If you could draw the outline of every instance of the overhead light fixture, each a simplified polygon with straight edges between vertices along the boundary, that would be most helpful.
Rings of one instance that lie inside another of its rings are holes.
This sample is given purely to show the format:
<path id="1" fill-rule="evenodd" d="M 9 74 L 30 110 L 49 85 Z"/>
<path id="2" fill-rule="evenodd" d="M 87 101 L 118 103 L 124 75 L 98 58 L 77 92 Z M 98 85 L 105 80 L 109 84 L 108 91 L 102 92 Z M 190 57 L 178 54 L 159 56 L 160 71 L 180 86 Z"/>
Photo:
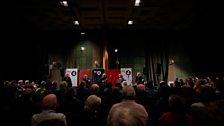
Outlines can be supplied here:
<path id="1" fill-rule="evenodd" d="M 67 1 L 60 1 L 60 4 L 65 7 L 68 7 L 68 5 Z"/>
<path id="2" fill-rule="evenodd" d="M 134 24 L 132 23 L 134 22 L 129 20 L 128 23 L 130 25 Z"/>
<path id="3" fill-rule="evenodd" d="M 79 23 L 76 19 L 76 21 L 73 21 L 74 25 L 79 25 Z"/>
<path id="4" fill-rule="evenodd" d="M 116 52 L 118 52 L 118 49 L 113 50 Z"/>
<path id="5" fill-rule="evenodd" d="M 170 59 L 169 61 L 169 65 L 173 65 L 174 63 L 174 59 Z"/>
<path id="6" fill-rule="evenodd" d="M 84 32 L 79 33 L 82 35 L 83 35 L 86 33 Z"/>
<path id="7" fill-rule="evenodd" d="M 140 6 L 140 4 L 141 0 L 135 0 L 135 6 Z"/>
<path id="8" fill-rule="evenodd" d="M 84 51 L 85 49 L 86 48 L 82 46 L 81 49 L 81 51 Z"/>

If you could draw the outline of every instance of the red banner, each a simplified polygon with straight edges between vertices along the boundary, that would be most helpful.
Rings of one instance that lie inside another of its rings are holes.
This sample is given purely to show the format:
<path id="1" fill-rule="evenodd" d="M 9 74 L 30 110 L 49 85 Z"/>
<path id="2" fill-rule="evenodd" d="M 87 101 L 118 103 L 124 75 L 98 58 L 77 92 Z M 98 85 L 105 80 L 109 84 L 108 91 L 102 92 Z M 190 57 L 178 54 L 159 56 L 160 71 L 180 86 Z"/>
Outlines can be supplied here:
<path id="1" fill-rule="evenodd" d="M 108 82 L 111 82 L 112 83 L 112 87 L 114 87 L 118 78 L 118 76 L 120 72 L 120 70 L 118 69 L 111 69 L 107 71 Z"/>
<path id="2" fill-rule="evenodd" d="M 79 85 L 83 78 L 85 74 L 89 77 L 88 78 L 92 79 L 90 78 L 92 78 L 91 71 L 90 69 L 86 70 L 79 70 L 79 75 L 78 79 L 79 77 L 78 81 L 78 85 Z"/>

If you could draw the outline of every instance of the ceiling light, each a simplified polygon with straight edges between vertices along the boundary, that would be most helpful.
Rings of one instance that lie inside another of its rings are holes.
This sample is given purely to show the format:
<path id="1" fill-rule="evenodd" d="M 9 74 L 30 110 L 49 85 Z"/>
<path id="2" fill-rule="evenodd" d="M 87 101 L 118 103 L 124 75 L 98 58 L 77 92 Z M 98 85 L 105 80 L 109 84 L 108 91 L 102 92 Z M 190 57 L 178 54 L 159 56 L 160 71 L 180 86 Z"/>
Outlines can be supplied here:
<path id="1" fill-rule="evenodd" d="M 82 35 L 83 35 L 86 33 L 84 32 L 79 33 Z"/>
<path id="2" fill-rule="evenodd" d="M 74 25 L 79 25 L 79 22 L 77 21 L 73 21 Z"/>
<path id="3" fill-rule="evenodd" d="M 135 6 L 140 6 L 140 4 L 141 0 L 135 0 Z"/>
<path id="4" fill-rule="evenodd" d="M 60 1 L 60 4 L 65 7 L 68 7 L 68 5 L 67 1 Z"/>
<path id="5" fill-rule="evenodd" d="M 128 21 L 128 24 L 131 25 L 133 24 L 133 21 Z"/>
<path id="6" fill-rule="evenodd" d="M 116 52 L 118 52 L 118 49 L 113 50 Z"/>
<path id="7" fill-rule="evenodd" d="M 84 51 L 85 49 L 85 47 L 81 47 L 81 51 Z"/>

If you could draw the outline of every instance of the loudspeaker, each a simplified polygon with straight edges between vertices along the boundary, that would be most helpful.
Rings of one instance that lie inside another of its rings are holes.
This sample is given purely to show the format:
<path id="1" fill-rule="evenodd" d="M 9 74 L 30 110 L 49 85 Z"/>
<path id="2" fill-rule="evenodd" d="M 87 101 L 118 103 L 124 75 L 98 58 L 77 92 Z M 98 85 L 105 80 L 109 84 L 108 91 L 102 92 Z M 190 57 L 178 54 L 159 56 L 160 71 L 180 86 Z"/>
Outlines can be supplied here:
<path id="1" fill-rule="evenodd" d="M 161 64 L 157 64 L 157 70 L 156 68 L 157 74 L 161 74 Z"/>

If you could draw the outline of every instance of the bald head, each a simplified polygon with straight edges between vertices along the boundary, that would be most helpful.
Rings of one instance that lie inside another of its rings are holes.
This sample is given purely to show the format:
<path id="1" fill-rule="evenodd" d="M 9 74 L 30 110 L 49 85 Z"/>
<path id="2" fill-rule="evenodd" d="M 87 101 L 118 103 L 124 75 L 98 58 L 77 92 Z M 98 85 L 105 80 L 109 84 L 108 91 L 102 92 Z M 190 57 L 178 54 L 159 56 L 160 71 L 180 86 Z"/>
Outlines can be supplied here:
<path id="1" fill-rule="evenodd" d="M 126 86 L 123 88 L 123 95 L 125 99 L 134 99 L 136 94 L 135 91 L 135 89 L 130 85 Z"/>
<path id="2" fill-rule="evenodd" d="M 45 109 L 56 109 L 57 105 L 57 98 L 55 94 L 49 94 L 45 96 L 42 101 L 42 108 Z"/>
<path id="3" fill-rule="evenodd" d="M 98 84 L 92 84 L 90 88 L 90 92 L 94 94 L 97 94 L 98 93 L 100 89 Z"/>
<path id="4" fill-rule="evenodd" d="M 143 84 L 138 84 L 137 87 L 137 92 L 143 92 L 147 89 L 145 89 L 145 85 Z"/>

